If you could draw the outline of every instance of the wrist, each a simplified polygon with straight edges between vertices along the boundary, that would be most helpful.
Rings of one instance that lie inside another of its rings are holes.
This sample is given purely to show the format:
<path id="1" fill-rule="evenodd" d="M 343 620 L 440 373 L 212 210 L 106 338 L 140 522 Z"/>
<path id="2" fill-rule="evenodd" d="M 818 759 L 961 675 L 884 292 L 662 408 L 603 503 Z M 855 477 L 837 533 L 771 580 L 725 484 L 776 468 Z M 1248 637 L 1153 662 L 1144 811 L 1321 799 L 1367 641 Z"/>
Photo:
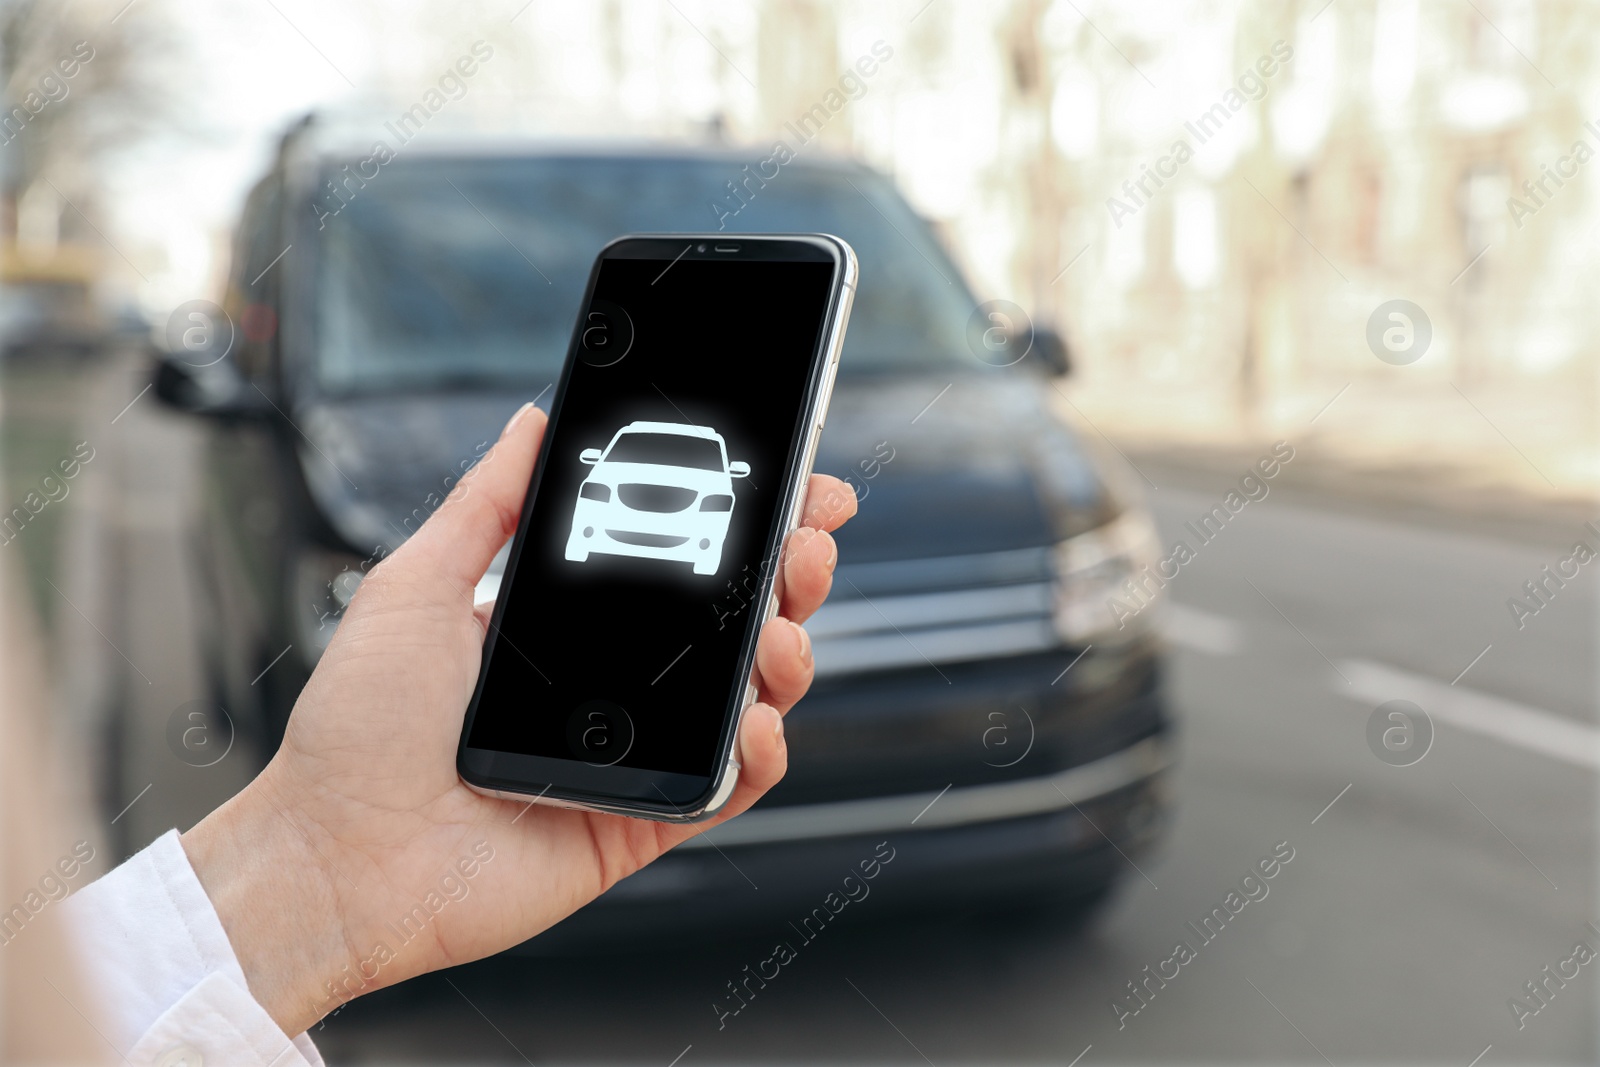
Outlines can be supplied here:
<path id="1" fill-rule="evenodd" d="M 179 839 L 229 939 L 251 993 L 289 1037 L 302 1033 L 354 993 L 343 992 L 336 980 L 349 968 L 352 957 L 342 915 L 339 877 L 323 853 L 332 843 L 314 843 L 317 828 L 296 823 L 293 808 L 275 799 L 269 770 Z"/>

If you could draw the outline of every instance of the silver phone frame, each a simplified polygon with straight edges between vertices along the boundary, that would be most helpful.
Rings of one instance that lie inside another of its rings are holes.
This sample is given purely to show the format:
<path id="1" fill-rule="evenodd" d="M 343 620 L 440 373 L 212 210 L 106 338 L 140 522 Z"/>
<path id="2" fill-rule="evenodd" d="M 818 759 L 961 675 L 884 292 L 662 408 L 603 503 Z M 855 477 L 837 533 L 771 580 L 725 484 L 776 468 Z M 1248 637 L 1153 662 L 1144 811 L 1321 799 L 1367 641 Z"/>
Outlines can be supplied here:
<path id="1" fill-rule="evenodd" d="M 799 528 L 816 455 L 838 371 L 839 361 L 859 276 L 859 262 L 851 245 L 836 235 L 821 233 L 773 234 L 740 234 L 723 232 L 694 234 L 630 234 L 606 245 L 636 238 L 666 238 L 725 243 L 747 240 L 824 240 L 833 243 L 843 255 L 841 273 L 837 283 L 839 296 L 826 328 L 828 335 L 825 366 L 813 397 L 807 437 L 799 447 L 804 457 L 786 505 L 789 515 L 780 543 L 780 554 L 789 537 Z M 679 824 L 689 824 L 713 819 L 733 796 L 742 766 L 739 757 L 739 739 L 745 714 L 758 697 L 753 665 L 751 677 L 747 680 L 744 699 L 729 737 L 728 753 L 714 778 L 710 797 L 703 807 L 688 812 L 670 813 L 635 807 L 625 802 L 609 803 L 576 800 L 484 787 L 462 778 L 463 784 L 480 795 L 533 804 Z M 756 626 L 757 633 L 776 615 L 779 607 L 773 578 L 763 579 L 768 589 L 765 607 Z"/>

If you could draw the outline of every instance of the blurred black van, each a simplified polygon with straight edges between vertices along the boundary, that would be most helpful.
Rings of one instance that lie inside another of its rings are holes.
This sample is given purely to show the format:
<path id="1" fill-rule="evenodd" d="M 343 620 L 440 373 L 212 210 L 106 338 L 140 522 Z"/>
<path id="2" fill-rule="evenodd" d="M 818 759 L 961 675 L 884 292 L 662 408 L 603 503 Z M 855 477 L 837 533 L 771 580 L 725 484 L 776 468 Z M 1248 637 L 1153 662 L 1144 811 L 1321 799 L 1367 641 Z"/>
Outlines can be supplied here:
<path id="1" fill-rule="evenodd" d="M 853 482 L 861 511 L 839 536 L 841 560 L 830 601 L 812 620 L 817 684 L 789 719 L 789 776 L 753 811 L 696 839 L 615 888 L 552 937 L 626 933 L 771 914 L 793 899 L 811 903 L 884 840 L 895 850 L 893 899 L 935 907 L 1027 901 L 1068 912 L 1102 897 L 1159 829 L 1172 750 L 1157 641 L 1143 619 L 1118 629 L 1105 602 L 1153 557 L 1153 527 L 1140 505 L 1124 496 L 1051 403 L 1067 355 L 1056 335 L 988 320 L 941 244 L 885 177 L 852 161 L 791 160 L 773 177 L 749 181 L 751 155 L 721 148 L 578 146 L 540 142 L 419 140 L 383 163 L 308 121 L 285 137 L 275 165 L 249 196 L 237 236 L 225 307 L 232 346 L 218 362 L 175 350 L 157 364 L 157 395 L 206 422 L 203 553 L 211 623 L 205 656 L 217 700 L 267 754 L 365 570 L 416 530 L 524 400 L 548 406 L 593 256 L 617 234 L 659 231 L 830 232 L 857 250 L 862 277 L 817 468 Z M 741 583 L 730 581 L 724 610 L 743 610 Z M 478 592 L 493 595 L 500 561 Z"/>

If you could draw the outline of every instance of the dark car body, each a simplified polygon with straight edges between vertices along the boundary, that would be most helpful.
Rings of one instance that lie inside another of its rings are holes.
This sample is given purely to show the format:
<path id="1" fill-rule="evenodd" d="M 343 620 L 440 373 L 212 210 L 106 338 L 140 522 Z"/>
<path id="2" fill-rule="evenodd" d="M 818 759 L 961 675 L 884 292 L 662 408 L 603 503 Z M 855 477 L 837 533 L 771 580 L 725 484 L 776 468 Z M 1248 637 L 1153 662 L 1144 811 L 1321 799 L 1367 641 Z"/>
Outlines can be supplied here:
<path id="1" fill-rule="evenodd" d="M 1024 895 L 1065 906 L 1103 894 L 1158 831 L 1172 749 L 1157 639 L 1141 623 L 1117 629 L 1104 603 L 1149 557 L 1150 525 L 1051 407 L 1051 374 L 1036 355 L 1009 366 L 988 365 L 964 341 L 975 304 L 955 265 L 882 175 L 849 161 L 794 161 L 775 182 L 755 188 L 729 229 L 833 232 L 854 244 L 863 279 L 815 469 L 850 480 L 861 498 L 859 515 L 839 534 L 840 561 L 830 600 L 811 622 L 818 679 L 789 720 L 790 772 L 752 812 L 706 833 L 624 882 L 540 943 L 764 916 L 816 903 L 837 879 L 889 842 L 896 899 L 936 906 Z M 290 708 L 363 572 L 423 523 L 525 399 L 548 406 L 589 262 L 605 240 L 624 232 L 706 230 L 723 177 L 737 178 L 749 157 L 723 149 L 446 144 L 410 152 L 370 177 L 350 169 L 361 154 L 327 147 L 305 126 L 286 138 L 273 171 L 251 194 L 238 235 L 226 311 L 243 335 L 224 363 L 198 370 L 166 362 L 157 394 L 208 419 L 203 544 L 216 636 L 207 654 L 218 698 L 265 757 L 279 740 Z M 733 619 L 750 610 L 745 586 L 733 580 L 716 610 Z M 472 361 L 451 363 L 449 337 L 475 330 Z"/>

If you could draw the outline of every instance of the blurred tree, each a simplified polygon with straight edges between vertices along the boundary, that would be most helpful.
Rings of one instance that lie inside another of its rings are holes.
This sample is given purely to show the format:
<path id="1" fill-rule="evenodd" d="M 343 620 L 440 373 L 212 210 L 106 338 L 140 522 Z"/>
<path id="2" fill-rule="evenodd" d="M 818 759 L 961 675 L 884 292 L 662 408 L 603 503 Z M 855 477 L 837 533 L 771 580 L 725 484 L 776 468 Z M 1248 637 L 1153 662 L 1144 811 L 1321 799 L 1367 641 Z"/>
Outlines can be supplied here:
<path id="1" fill-rule="evenodd" d="M 0 146 L 0 231 L 8 242 L 17 236 L 17 204 L 43 181 L 50 183 L 77 208 L 93 213 L 106 158 L 162 127 L 170 129 L 177 96 L 158 57 L 174 54 L 159 4 L 138 9 L 131 2 L 63 4 L 60 0 L 0 0 L 0 77 L 3 81 L 2 118 L 21 108 L 28 121 L 15 133 L 15 120 L 2 136 L 11 138 Z M 90 224 L 53 198 L 30 197 L 35 213 L 55 209 L 63 239 L 70 239 Z M 73 77 L 62 78 L 57 62 L 76 57 L 81 61 Z M 23 106 L 31 93 L 47 102 L 36 111 Z M 66 92 L 52 86 L 47 94 L 41 88 L 42 79 L 57 78 Z M 93 59 L 81 63 L 87 45 Z"/>
<path id="2" fill-rule="evenodd" d="M 1042 24 L 1048 5 L 1044 0 L 1017 0 L 1000 23 L 999 33 L 1009 75 L 1005 99 L 1010 121 L 1029 127 L 1019 140 L 1030 148 L 1018 162 L 1024 173 L 1024 211 L 1031 224 L 1021 230 L 1018 253 L 1030 305 L 1043 326 L 1055 317 L 1049 289 L 1061 261 L 1060 237 L 1065 208 L 1055 146 L 1048 135 L 1053 84 L 1049 58 L 1043 44 Z"/>

